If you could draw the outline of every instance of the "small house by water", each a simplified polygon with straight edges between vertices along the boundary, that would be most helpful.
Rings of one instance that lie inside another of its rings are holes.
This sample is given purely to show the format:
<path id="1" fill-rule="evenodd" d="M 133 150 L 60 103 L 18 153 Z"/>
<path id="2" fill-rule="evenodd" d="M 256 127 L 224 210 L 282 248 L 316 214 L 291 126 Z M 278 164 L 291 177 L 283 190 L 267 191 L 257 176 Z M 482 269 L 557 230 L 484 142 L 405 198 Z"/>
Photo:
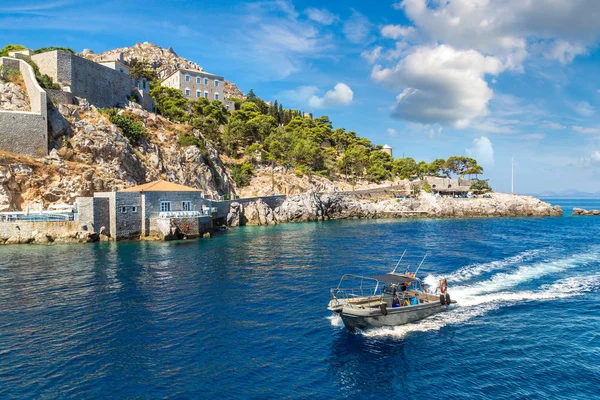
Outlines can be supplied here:
<path id="1" fill-rule="evenodd" d="M 208 201 L 203 198 L 202 190 L 161 180 L 156 181 L 114 192 L 95 192 L 93 197 L 81 197 L 77 199 L 80 224 L 88 224 L 90 229 L 98 233 L 108 233 L 113 240 L 135 238 L 156 237 L 165 239 L 183 236 L 192 237 L 198 236 L 212 228 L 212 219 Z"/>

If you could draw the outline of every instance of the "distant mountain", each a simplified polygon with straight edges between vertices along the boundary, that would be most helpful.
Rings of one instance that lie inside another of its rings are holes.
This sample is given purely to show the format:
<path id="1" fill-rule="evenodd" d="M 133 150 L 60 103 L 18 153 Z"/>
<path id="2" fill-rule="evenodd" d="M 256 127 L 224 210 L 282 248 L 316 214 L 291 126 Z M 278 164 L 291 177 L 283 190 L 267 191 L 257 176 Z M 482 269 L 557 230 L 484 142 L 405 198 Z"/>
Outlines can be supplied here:
<path id="1" fill-rule="evenodd" d="M 531 195 L 538 197 L 562 197 L 575 198 L 579 197 L 586 198 L 600 198 L 600 192 L 585 192 L 574 190 L 564 190 L 562 191 L 551 191 L 536 193 Z"/>
<path id="2" fill-rule="evenodd" d="M 97 62 L 102 60 L 113 59 L 119 53 L 123 53 L 126 63 L 134 58 L 148 62 L 151 68 L 155 70 L 160 78 L 164 79 L 179 69 L 190 69 L 203 71 L 203 68 L 198 64 L 181 57 L 180 58 L 172 48 L 164 49 L 152 43 L 144 42 L 146 43 L 138 43 L 133 46 L 113 49 L 97 54 L 90 50 L 84 50 L 80 55 Z M 232 82 L 225 80 L 224 87 L 224 94 L 227 98 L 231 97 L 246 98 L 245 94 Z M 210 72 L 219 75 L 219 71 L 208 71 Z"/>

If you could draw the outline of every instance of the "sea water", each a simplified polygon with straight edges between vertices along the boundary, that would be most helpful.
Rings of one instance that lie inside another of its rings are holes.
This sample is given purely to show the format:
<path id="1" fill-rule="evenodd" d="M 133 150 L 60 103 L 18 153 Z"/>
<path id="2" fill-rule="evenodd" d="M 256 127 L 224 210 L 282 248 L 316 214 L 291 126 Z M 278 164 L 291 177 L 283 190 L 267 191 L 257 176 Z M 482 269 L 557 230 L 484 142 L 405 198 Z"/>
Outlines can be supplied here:
<path id="1" fill-rule="evenodd" d="M 570 217 L 572 207 L 600 208 L 600 200 L 549 200 L 565 207 L 565 217 L 492 219 L 339 221 L 231 229 L 211 239 L 163 243 L 128 242 L 75 245 L 0 247 L 0 398 L 216 398 L 221 399 L 372 398 L 526 399 L 600 398 L 600 217 Z M 412 271 L 426 251 L 429 256 L 418 274 L 434 288 L 442 277 L 449 280 L 449 292 L 459 305 L 415 324 L 350 333 L 326 309 L 330 290 L 344 273 L 374 275 L 389 271 L 405 248 Z"/>

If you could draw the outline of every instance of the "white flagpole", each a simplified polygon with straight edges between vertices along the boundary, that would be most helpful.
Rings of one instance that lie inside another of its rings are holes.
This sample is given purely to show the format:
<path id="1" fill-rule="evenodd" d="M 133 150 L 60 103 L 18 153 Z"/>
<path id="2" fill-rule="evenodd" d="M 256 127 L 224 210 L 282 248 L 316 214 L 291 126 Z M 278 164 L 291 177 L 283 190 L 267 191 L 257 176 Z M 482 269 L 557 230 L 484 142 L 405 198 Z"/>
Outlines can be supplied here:
<path id="1" fill-rule="evenodd" d="M 514 156 L 511 160 L 511 194 L 515 195 L 514 194 Z"/>

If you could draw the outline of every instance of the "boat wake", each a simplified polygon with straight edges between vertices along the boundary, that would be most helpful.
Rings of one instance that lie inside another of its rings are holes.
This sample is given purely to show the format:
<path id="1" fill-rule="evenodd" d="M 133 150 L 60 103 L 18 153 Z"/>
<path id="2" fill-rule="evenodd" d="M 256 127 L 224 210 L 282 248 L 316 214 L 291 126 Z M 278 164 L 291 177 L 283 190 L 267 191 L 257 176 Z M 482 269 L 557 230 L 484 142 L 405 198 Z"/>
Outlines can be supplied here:
<path id="1" fill-rule="evenodd" d="M 507 258 L 486 263 L 476 264 L 469 265 L 461 268 L 445 277 L 450 281 L 455 282 L 461 282 L 470 280 L 480 275 L 498 270 L 501 270 L 511 266 L 517 265 L 523 262 L 530 261 L 539 256 L 550 252 L 553 248 L 546 248 L 542 249 L 538 249 L 528 250 Z"/>
<path id="2" fill-rule="evenodd" d="M 572 297 L 600 290 L 600 275 L 577 275 L 557 280 L 551 284 L 544 284 L 533 290 L 517 290 L 518 286 L 549 275 L 556 275 L 562 272 L 600 261 L 600 251 L 591 251 L 547 262 L 537 262 L 530 265 L 523 265 L 510 272 L 498 272 L 489 279 L 460 286 L 451 286 L 449 292 L 453 299 L 457 300 L 458 304 L 447 311 L 435 315 L 418 322 L 401 326 L 380 328 L 363 331 L 358 333 L 367 337 L 387 337 L 402 338 L 411 333 L 418 332 L 434 331 L 448 325 L 465 323 L 474 318 L 499 308 L 526 301 L 542 301 Z M 519 261 L 505 261 L 503 266 L 495 265 L 492 269 L 488 263 L 486 272 L 504 267 L 513 269 Z M 425 282 L 434 288 L 439 281 L 439 277 L 431 275 L 425 278 Z M 340 316 L 331 316 L 331 323 L 335 326 L 343 326 Z M 513 260 L 524 260 L 528 257 L 533 257 L 532 253 L 515 255 Z M 473 271 L 481 271 L 481 265 L 473 265 Z M 467 267 L 463 267 L 463 273 L 468 273 Z M 470 276 L 475 276 L 483 272 L 476 272 Z"/>

